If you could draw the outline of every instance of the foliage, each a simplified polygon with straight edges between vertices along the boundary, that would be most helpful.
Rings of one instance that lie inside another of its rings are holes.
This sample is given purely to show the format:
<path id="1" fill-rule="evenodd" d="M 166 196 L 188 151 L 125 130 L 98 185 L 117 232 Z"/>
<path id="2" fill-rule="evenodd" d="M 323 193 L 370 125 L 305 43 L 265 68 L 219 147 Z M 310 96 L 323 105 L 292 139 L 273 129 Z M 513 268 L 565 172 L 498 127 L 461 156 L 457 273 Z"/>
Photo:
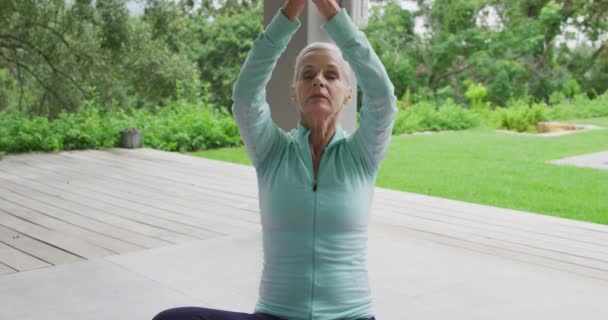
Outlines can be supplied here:
<path id="1" fill-rule="evenodd" d="M 521 100 L 517 100 L 512 102 L 509 108 L 500 108 L 495 111 L 494 117 L 498 118 L 499 124 L 499 128 L 521 132 L 534 131 L 536 126 L 539 122 L 547 120 L 547 106 L 543 103 L 533 103 L 531 106 L 527 101 Z"/>
<path id="2" fill-rule="evenodd" d="M 411 11 L 401 8 L 397 1 L 386 0 L 375 7 L 369 25 L 365 30 L 395 84 L 397 96 L 401 96 L 408 87 L 412 90 L 412 96 L 433 100 L 444 100 L 447 92 L 459 104 L 465 105 L 470 101 L 466 96 L 467 87 L 463 85 L 469 82 L 479 83 L 487 89 L 486 101 L 491 102 L 493 106 L 505 106 L 509 100 L 529 96 L 535 101 L 549 102 L 550 95 L 559 90 L 572 97 L 572 90 L 593 96 L 608 89 L 608 47 L 601 40 L 606 34 L 608 22 L 608 3 L 604 1 L 583 1 L 543 0 L 530 2 L 512 1 L 456 1 L 440 0 L 416 1 L 420 9 Z M 585 36 L 590 41 L 579 41 L 575 47 L 564 42 L 569 34 L 565 27 L 576 28 L 581 36 Z M 414 32 L 414 19 L 420 19 L 423 29 Z M 494 24 L 490 23 L 490 15 L 494 17 Z"/>
<path id="3" fill-rule="evenodd" d="M 227 13 L 216 15 L 214 20 L 203 27 L 200 27 L 194 35 L 200 43 L 195 50 L 191 50 L 190 55 L 196 61 L 202 82 L 210 82 L 213 93 L 212 102 L 217 105 L 228 109 L 231 105 L 232 87 L 254 41 L 262 30 L 263 12 L 262 1 L 256 3 L 250 6 L 237 7 Z"/>
<path id="4" fill-rule="evenodd" d="M 139 0 L 146 7 L 142 16 L 129 16 L 125 0 L 22 0 L 0 0 L 0 73 L 1 149 L 11 152 L 116 146 L 119 128 L 130 125 L 146 129 L 146 145 L 171 150 L 193 150 L 239 143 L 236 128 L 228 113 L 233 83 L 253 41 L 263 29 L 262 0 Z M 605 42 L 608 28 L 608 5 L 607 1 L 565 0 L 512 1 L 482 0 L 469 1 L 427 0 L 417 1 L 418 10 L 406 10 L 395 0 L 374 0 L 370 22 L 364 31 L 386 68 L 404 107 L 395 124 L 395 133 L 432 130 L 460 130 L 481 124 L 518 130 L 530 130 L 536 121 L 606 115 L 606 92 L 608 88 L 608 47 Z M 565 44 L 564 39 L 576 39 L 567 28 L 574 28 L 589 40 Z M 497 17 L 495 25 L 488 23 L 490 14 Z"/>
<path id="5" fill-rule="evenodd" d="M 138 124 L 146 134 L 144 140 L 146 146 L 163 150 L 184 152 L 239 145 L 241 141 L 237 126 L 228 112 L 222 109 L 218 110 L 211 109 L 207 106 L 188 103 L 182 101 L 162 109 L 155 115 L 141 112 L 136 116 Z"/>
<path id="6" fill-rule="evenodd" d="M 606 94 L 595 99 L 590 99 L 584 94 L 577 94 L 569 101 L 565 101 L 559 104 L 553 105 L 547 112 L 547 116 L 550 120 L 591 118 L 608 116 L 608 95 Z"/>
<path id="7" fill-rule="evenodd" d="M 469 101 L 469 104 L 473 110 L 477 110 L 486 109 L 490 105 L 483 101 L 487 94 L 487 90 L 483 84 L 474 83 L 470 82 L 468 86 L 465 95 Z"/>
<path id="8" fill-rule="evenodd" d="M 104 108 L 110 108 L 114 101 L 127 108 L 158 104 L 174 97 L 176 79 L 188 84 L 198 77 L 197 71 L 186 58 L 170 51 L 164 41 L 154 41 L 149 26 L 143 24 L 136 18 L 128 16 L 124 0 L 108 0 L 92 2 L 86 0 L 74 1 L 71 5 L 62 0 L 34 1 L 2 0 L 2 10 L 0 14 L 0 71 L 4 74 L 8 73 L 13 80 L 10 92 L 4 88 L 0 94 L 8 104 L 0 105 L 1 110 L 18 110 L 29 114 L 56 117 L 62 110 L 75 111 L 96 92 Z"/>
<path id="9" fill-rule="evenodd" d="M 393 134 L 408 133 L 423 131 L 463 130 L 474 127 L 479 124 L 476 116 L 472 113 L 450 101 L 438 107 L 430 102 L 421 102 L 415 105 L 405 108 L 398 113 L 393 129 Z"/>
<path id="10" fill-rule="evenodd" d="M 34 151 L 57 151 L 62 150 L 107 148 L 120 146 L 120 132 L 127 128 L 140 128 L 143 133 L 143 146 L 172 151 L 193 151 L 205 149 L 239 145 L 241 141 L 238 129 L 230 114 L 225 111 L 217 111 L 205 103 L 189 101 L 185 99 L 180 99 L 166 107 L 153 109 L 133 109 L 126 111 L 119 108 L 115 111 L 104 111 L 96 101 L 89 101 L 76 112 L 61 112 L 56 119 L 51 120 L 38 116 L 31 117 L 19 112 L 0 112 L 0 151 L 11 153 Z"/>
<path id="11" fill-rule="evenodd" d="M 151 27 L 153 38 L 166 43 L 171 52 L 178 54 L 194 64 L 198 72 L 199 81 L 210 83 L 213 94 L 211 101 L 214 105 L 228 109 L 231 105 L 231 99 L 232 87 L 238 75 L 239 70 L 251 48 L 253 42 L 262 30 L 263 26 L 263 10 L 262 1 L 258 0 L 240 1 L 226 0 L 216 1 L 214 5 L 210 0 L 201 1 L 197 10 L 191 1 L 170 2 L 157 0 L 147 0 L 143 21 L 146 25 Z M 188 86 L 188 81 L 183 83 Z"/>
<path id="12" fill-rule="evenodd" d="M 590 99 L 584 94 L 576 95 L 573 99 L 553 105 L 548 105 L 543 102 L 533 102 L 531 98 L 522 98 L 509 101 L 506 106 L 493 109 L 487 108 L 488 104 L 482 104 L 482 107 L 466 109 L 450 100 L 437 104 L 427 101 L 421 101 L 415 104 L 411 104 L 407 93 L 399 103 L 401 109 L 395 121 L 393 132 L 395 134 L 425 131 L 462 130 L 482 125 L 486 127 L 510 130 L 522 132 L 534 132 L 538 122 L 553 120 L 565 120 L 608 116 L 608 99 L 603 96 L 596 99 Z"/>

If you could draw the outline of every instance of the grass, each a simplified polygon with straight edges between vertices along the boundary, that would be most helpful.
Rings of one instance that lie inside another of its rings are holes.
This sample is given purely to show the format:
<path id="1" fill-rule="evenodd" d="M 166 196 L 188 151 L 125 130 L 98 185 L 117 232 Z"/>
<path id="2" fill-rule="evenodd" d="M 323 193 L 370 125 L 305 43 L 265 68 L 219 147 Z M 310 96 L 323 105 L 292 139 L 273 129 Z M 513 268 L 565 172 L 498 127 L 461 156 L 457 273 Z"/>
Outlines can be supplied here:
<path id="1" fill-rule="evenodd" d="M 192 153 L 192 155 L 204 158 L 206 158 L 247 165 L 252 165 L 252 163 L 248 156 L 246 151 L 244 147 L 239 147 L 237 148 L 227 148 L 208 150 Z"/>
<path id="2" fill-rule="evenodd" d="M 608 224 L 608 171 L 548 164 L 549 160 L 608 150 L 608 130 L 597 130 L 556 137 L 544 137 L 517 135 L 496 132 L 488 129 L 473 129 L 465 131 L 424 135 L 408 135 L 394 136 L 389 151 L 378 175 L 377 186 L 399 190 L 500 207 L 527 211 L 604 224 Z M 195 155 L 204 157 L 245 164 L 251 164 L 243 147 L 200 152 Z M 573 122 L 608 126 L 608 117 L 579 120 Z"/>

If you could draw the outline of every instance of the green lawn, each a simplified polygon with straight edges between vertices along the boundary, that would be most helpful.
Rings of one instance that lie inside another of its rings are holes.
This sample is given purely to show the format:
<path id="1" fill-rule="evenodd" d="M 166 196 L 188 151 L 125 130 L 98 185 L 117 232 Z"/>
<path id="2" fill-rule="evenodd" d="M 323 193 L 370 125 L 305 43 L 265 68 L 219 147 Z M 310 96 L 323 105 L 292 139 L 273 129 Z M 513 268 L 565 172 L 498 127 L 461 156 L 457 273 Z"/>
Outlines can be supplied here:
<path id="1" fill-rule="evenodd" d="M 378 175 L 377 185 L 381 187 L 501 207 L 528 211 L 599 223 L 608 224 L 608 171 L 547 164 L 546 161 L 594 152 L 608 151 L 608 130 L 598 130 L 551 138 L 500 133 L 486 129 L 475 129 L 465 131 L 424 135 L 408 135 L 394 136 L 387 156 Z M 244 148 L 201 151 L 198 156 L 245 164 L 250 164 Z M 608 117 L 580 120 L 575 122 L 608 126 Z"/>

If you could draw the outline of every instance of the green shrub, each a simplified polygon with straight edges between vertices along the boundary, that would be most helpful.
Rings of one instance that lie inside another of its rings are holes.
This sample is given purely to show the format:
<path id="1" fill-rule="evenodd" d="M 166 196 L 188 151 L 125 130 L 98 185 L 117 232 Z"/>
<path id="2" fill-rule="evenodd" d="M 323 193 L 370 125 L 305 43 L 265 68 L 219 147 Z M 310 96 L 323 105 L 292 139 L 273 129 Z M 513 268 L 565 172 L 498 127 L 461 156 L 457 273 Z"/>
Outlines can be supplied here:
<path id="1" fill-rule="evenodd" d="M 179 101 L 162 109 L 156 114 L 146 113 L 138 116 L 138 125 L 144 132 L 144 145 L 150 147 L 163 150 L 184 152 L 239 145 L 241 141 L 238 129 L 232 117 L 227 111 L 214 109 L 206 105 L 190 103 L 183 101 Z"/>
<path id="2" fill-rule="evenodd" d="M 595 99 L 590 99 L 584 94 L 578 94 L 569 102 L 565 101 L 561 103 L 554 105 L 548 110 L 547 117 L 552 120 L 563 120 L 579 118 L 588 118 L 608 116 L 608 97 L 600 96 Z"/>
<path id="3" fill-rule="evenodd" d="M 479 120 L 477 116 L 472 112 L 449 100 L 439 108 L 438 113 L 440 119 L 442 119 L 443 123 L 444 130 L 463 130 L 471 128 L 479 125 Z"/>
<path id="4" fill-rule="evenodd" d="M 573 78 L 568 76 L 568 80 L 563 84 L 563 90 L 566 97 L 571 98 L 581 93 L 581 87 L 579 83 Z"/>
<path id="5" fill-rule="evenodd" d="M 111 108 L 105 112 L 96 101 L 89 101 L 76 112 L 62 112 L 54 119 L 26 115 L 16 111 L 0 111 L 0 154 L 35 151 L 51 151 L 118 147 L 120 143 L 120 132 L 127 128 L 140 128 L 143 134 L 142 141 L 143 146 L 164 150 L 184 152 L 239 145 L 242 143 L 237 125 L 227 110 L 213 108 L 203 94 L 201 96 L 181 98 L 162 107 L 135 109 Z M 529 99 L 521 99 L 509 102 L 506 108 L 499 108 L 495 110 L 482 106 L 486 102 L 476 103 L 477 108 L 466 109 L 449 99 L 439 106 L 426 100 L 411 104 L 412 99 L 408 92 L 404 97 L 404 102 L 399 103 L 400 111 L 396 118 L 393 130 L 395 134 L 423 131 L 461 130 L 477 126 L 482 123 L 491 127 L 520 131 L 533 131 L 535 125 L 540 121 L 608 116 L 608 97 L 604 95 L 592 100 L 583 94 L 577 94 L 572 99 L 550 107 L 544 104 L 531 104 Z M 555 95 L 556 100 L 564 95 Z"/>
<path id="6" fill-rule="evenodd" d="M 425 101 L 418 103 L 402 110 L 398 114 L 394 124 L 393 133 L 397 134 L 404 133 L 410 133 L 418 131 L 432 131 L 455 130 L 461 130 L 470 128 L 478 125 L 478 118 L 471 112 L 454 103 L 452 100 L 448 99 L 445 103 L 438 108 L 432 103 Z"/>
<path id="7" fill-rule="evenodd" d="M 543 103 L 535 103 L 531 105 L 526 101 L 522 99 L 521 99 L 510 102 L 508 108 L 502 108 L 496 109 L 494 115 L 498 120 L 499 128 L 510 130 L 514 130 L 519 132 L 534 131 L 538 122 L 547 120 L 547 112 L 548 107 Z"/>
<path id="8" fill-rule="evenodd" d="M 81 149 L 94 149 L 120 146 L 120 132 L 127 128 L 138 128 L 142 130 L 142 146 L 165 150 L 186 152 L 214 148 L 239 145 L 241 141 L 238 129 L 231 115 L 226 111 L 219 111 L 206 104 L 198 103 L 191 103 L 181 100 L 162 108 L 121 110 L 104 112 L 93 103 L 85 105 L 76 112 L 61 112 L 56 119 L 51 120 L 41 117 L 28 117 L 20 113 L 0 112 L 0 150 L 10 153 L 34 151 L 51 151 Z"/>
<path id="9" fill-rule="evenodd" d="M 467 86 L 467 90 L 465 95 L 469 101 L 471 109 L 475 110 L 488 109 L 491 103 L 483 101 L 487 94 L 487 89 L 483 84 L 471 82 Z"/>
<path id="10" fill-rule="evenodd" d="M 550 95 L 549 99 L 549 103 L 550 101 L 551 105 L 556 105 L 562 103 L 566 100 L 566 96 L 563 92 L 559 91 L 555 91 Z"/>

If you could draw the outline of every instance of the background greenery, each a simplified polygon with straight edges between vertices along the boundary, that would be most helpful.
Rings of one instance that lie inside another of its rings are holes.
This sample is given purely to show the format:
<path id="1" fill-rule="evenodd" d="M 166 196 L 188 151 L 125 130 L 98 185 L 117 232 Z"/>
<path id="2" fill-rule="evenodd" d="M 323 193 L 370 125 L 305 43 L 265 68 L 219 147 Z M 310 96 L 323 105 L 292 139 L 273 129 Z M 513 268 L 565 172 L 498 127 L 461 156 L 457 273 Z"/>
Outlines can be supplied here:
<path id="1" fill-rule="evenodd" d="M 30 114 L 55 117 L 62 111 L 75 111 L 95 95 L 103 110 L 164 106 L 176 98 L 178 82 L 184 94 L 191 95 L 205 82 L 210 85 L 210 101 L 215 108 L 229 109 L 231 87 L 254 39 L 262 29 L 262 0 L 221 0 L 213 7 L 212 0 L 192 1 L 139 0 L 145 9 L 143 15 L 130 17 L 124 0 L 43 0 L 0 0 L 0 110 L 11 111 L 17 110 Z M 594 99 L 608 90 L 608 50 L 605 43 L 608 27 L 608 2 L 580 0 L 541 0 L 527 1 L 505 0 L 420 0 L 418 11 L 403 10 L 395 1 L 373 1 L 370 25 L 364 30 L 386 67 L 395 85 L 397 95 L 409 105 L 424 101 L 441 104 L 448 99 L 465 108 L 507 106 L 509 100 L 524 97 L 532 102 L 557 103 L 570 100 L 580 93 Z M 426 32 L 415 32 L 416 17 L 425 17 Z M 568 46 L 562 39 L 588 38 L 574 46 Z M 489 11 L 496 12 L 495 24 L 485 22 Z M 566 28 L 578 28 L 578 35 Z"/>
<path id="2" fill-rule="evenodd" d="M 119 130 L 124 126 L 135 126 L 144 129 L 144 145 L 171 150 L 190 151 L 240 143 L 238 132 L 230 122 L 231 88 L 254 39 L 262 29 L 263 8 L 260 0 L 220 0 L 215 7 L 211 0 L 191 1 L 140 0 L 145 9 L 141 16 L 130 16 L 124 0 L 76 0 L 72 2 L 61 0 L 0 0 L 0 134 L 0 153 L 118 146 Z M 417 1 L 420 9 L 416 11 L 403 10 L 395 1 L 373 1 L 370 23 L 364 31 L 385 65 L 396 88 L 401 110 L 395 125 L 395 133 L 465 129 L 480 126 L 531 132 L 538 121 L 608 115 L 608 50 L 604 41 L 608 24 L 608 3 L 601 1 L 525 1 L 497 0 L 457 1 Z M 558 38 L 575 38 L 565 27 L 576 27 L 587 40 L 570 47 Z M 414 32 L 416 17 L 426 18 L 426 32 Z M 497 24 L 484 23 L 489 11 L 495 11 Z"/>

